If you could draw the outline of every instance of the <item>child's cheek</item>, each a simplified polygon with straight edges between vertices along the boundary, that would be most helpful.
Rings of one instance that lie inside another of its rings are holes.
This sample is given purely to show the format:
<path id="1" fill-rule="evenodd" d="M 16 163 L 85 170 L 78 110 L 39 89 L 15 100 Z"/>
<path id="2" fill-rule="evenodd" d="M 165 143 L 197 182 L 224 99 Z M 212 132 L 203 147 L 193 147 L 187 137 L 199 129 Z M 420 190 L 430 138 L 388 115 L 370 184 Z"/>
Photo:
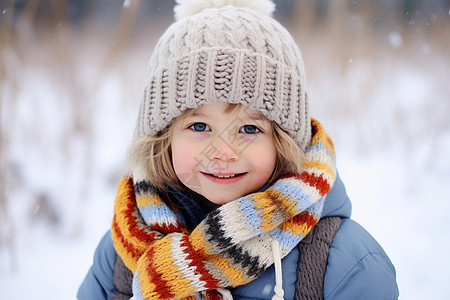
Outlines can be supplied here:
<path id="1" fill-rule="evenodd" d="M 192 148 L 187 146 L 182 147 L 178 146 L 173 148 L 172 158 L 173 162 L 173 166 L 178 177 L 179 173 L 191 173 L 197 163 L 195 159 L 196 155 Z"/>

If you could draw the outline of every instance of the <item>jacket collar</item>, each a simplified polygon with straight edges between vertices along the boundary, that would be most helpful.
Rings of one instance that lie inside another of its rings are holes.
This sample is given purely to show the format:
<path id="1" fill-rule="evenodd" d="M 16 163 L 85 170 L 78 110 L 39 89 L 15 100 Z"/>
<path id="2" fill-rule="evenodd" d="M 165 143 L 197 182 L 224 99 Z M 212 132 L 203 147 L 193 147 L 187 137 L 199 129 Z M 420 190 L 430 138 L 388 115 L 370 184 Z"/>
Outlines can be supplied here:
<path id="1" fill-rule="evenodd" d="M 333 216 L 337 216 L 345 218 L 350 218 L 352 210 L 352 206 L 344 185 L 337 171 L 336 179 L 332 188 L 327 194 L 322 213 L 322 217 Z"/>

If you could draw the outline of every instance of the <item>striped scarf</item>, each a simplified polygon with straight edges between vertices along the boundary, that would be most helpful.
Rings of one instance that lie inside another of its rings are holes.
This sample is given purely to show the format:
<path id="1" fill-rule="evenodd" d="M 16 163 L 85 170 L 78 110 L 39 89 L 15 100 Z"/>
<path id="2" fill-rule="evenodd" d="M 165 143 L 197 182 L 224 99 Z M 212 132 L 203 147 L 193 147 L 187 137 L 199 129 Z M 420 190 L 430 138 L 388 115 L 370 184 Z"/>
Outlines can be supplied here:
<path id="1" fill-rule="evenodd" d="M 280 245 L 281 258 L 286 256 L 311 230 L 319 220 L 325 197 L 335 181 L 335 160 L 333 145 L 320 123 L 312 119 L 313 138 L 305 153 L 304 169 L 301 174 L 289 174 L 276 181 L 264 191 L 247 195 L 228 203 L 209 213 L 203 221 L 191 232 L 186 229 L 185 221 L 180 212 L 172 210 L 155 191 L 147 180 L 125 177 L 121 180 L 115 204 L 112 228 L 112 236 L 116 251 L 126 265 L 134 274 L 133 287 L 134 299 L 200 299 L 220 299 L 219 291 L 223 288 L 243 285 L 255 279 L 274 263 L 272 254 L 271 243 L 275 238 Z"/>

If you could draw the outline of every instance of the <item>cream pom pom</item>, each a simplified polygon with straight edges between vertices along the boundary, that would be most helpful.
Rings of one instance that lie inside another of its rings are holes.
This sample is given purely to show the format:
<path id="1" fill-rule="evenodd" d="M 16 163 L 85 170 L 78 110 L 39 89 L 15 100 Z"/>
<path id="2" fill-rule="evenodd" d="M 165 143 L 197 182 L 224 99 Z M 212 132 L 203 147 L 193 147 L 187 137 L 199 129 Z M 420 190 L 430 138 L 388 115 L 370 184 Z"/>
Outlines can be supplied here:
<path id="1" fill-rule="evenodd" d="M 271 15 L 275 9 L 275 4 L 270 0 L 176 0 L 177 4 L 174 8 L 175 16 L 175 20 L 180 20 L 186 17 L 191 16 L 197 14 L 201 12 L 207 8 L 218 8 L 226 6 L 246 7 L 266 15 Z"/>

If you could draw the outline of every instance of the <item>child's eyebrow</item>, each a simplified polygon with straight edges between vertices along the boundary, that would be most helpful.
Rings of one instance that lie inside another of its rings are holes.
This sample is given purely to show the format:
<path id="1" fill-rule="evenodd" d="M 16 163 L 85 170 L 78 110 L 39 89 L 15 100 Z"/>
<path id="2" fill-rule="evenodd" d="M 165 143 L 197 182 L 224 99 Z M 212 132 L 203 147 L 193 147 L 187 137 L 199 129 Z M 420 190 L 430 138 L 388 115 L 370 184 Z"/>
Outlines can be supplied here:
<path id="1" fill-rule="evenodd" d="M 207 114 L 200 112 L 195 111 L 191 113 L 186 117 L 190 118 L 195 117 L 205 118 L 208 118 L 208 114 Z"/>
<path id="2" fill-rule="evenodd" d="M 249 111 L 245 110 L 241 116 L 242 119 L 247 119 L 255 121 L 269 121 L 263 114 L 262 112 L 258 111 Z M 196 111 L 191 114 L 187 117 L 195 117 L 206 118 L 211 117 L 204 113 Z"/>
<path id="3" fill-rule="evenodd" d="M 264 116 L 262 112 L 258 111 L 245 111 L 245 113 L 249 118 L 250 119 L 257 121 L 268 121 L 268 119 Z"/>

